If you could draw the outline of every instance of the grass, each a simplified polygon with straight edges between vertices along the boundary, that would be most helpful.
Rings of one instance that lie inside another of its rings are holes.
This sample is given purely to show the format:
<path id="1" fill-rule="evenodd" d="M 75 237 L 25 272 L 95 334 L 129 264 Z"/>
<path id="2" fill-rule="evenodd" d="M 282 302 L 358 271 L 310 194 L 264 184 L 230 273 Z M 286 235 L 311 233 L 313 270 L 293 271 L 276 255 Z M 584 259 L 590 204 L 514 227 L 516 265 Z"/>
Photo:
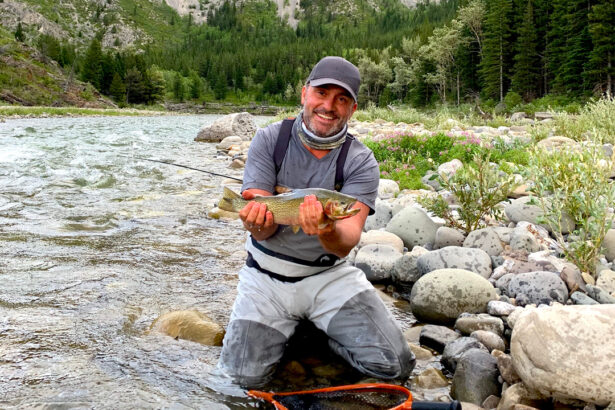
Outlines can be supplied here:
<path id="1" fill-rule="evenodd" d="M 101 109 L 73 107 L 59 107 L 37 106 L 33 107 L 15 106 L 0 106 L 0 117 L 21 116 L 33 116 L 37 117 L 44 116 L 133 116 L 159 114 L 166 113 L 160 110 L 154 110 L 149 107 L 145 109 L 130 108 L 124 109 Z"/>

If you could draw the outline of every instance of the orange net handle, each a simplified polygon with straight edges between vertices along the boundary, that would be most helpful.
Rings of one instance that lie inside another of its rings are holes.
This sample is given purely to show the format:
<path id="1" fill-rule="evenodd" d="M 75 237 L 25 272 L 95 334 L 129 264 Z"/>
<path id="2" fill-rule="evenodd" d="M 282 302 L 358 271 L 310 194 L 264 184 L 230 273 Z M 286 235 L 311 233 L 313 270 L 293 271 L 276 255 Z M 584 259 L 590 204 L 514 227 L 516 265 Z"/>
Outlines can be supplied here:
<path id="1" fill-rule="evenodd" d="M 290 410 L 275 400 L 273 396 L 284 396 L 310 394 L 327 393 L 341 391 L 394 391 L 402 393 L 408 396 L 406 401 L 390 409 L 391 410 L 411 410 L 412 406 L 412 394 L 408 389 L 402 386 L 382 383 L 369 383 L 365 384 L 359 384 L 339 386 L 303 391 L 276 393 L 253 390 L 250 390 L 246 393 L 251 397 L 264 400 L 275 405 L 277 410 Z"/>

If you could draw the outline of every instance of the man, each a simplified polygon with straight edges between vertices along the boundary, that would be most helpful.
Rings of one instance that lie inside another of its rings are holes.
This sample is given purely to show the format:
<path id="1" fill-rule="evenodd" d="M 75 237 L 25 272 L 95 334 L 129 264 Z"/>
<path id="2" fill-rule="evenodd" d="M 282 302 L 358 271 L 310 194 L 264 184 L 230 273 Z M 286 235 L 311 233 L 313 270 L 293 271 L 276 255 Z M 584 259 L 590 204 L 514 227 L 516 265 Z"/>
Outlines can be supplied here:
<path id="1" fill-rule="evenodd" d="M 413 367 L 415 360 L 399 328 L 363 272 L 343 260 L 358 242 L 367 216 L 374 209 L 379 179 L 378 165 L 371 151 L 361 143 L 346 134 L 348 121 L 356 109 L 360 78 L 358 68 L 341 57 L 325 57 L 315 65 L 302 91 L 301 99 L 303 110 L 288 128 L 291 137 L 278 171 L 273 157 L 284 126 L 279 122 L 258 131 L 251 144 L 244 174 L 242 194 L 245 199 L 252 199 L 256 195 L 272 195 L 276 185 L 294 188 L 319 188 L 334 189 L 338 158 L 344 145 L 348 144 L 346 161 L 341 166 L 343 170 L 343 185 L 341 192 L 359 199 L 355 206 L 361 210 L 355 216 L 323 225 L 324 217 L 322 206 L 313 195 L 306 196 L 300 207 L 301 231 L 295 234 L 289 226 L 276 225 L 265 204 L 250 202 L 238 213 L 250 235 L 246 243 L 249 258 L 239 274 L 238 294 L 224 340 L 219 367 L 244 387 L 257 387 L 265 383 L 283 354 L 285 346 L 300 319 L 308 319 L 329 336 L 330 347 L 358 370 L 369 376 L 386 379 L 406 379 Z"/>

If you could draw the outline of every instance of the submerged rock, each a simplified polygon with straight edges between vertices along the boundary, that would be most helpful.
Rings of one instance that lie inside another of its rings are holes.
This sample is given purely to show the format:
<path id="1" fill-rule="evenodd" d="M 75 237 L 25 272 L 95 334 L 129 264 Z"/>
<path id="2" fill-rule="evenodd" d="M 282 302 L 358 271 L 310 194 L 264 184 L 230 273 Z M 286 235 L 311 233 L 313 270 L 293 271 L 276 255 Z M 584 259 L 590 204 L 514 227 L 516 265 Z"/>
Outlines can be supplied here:
<path id="1" fill-rule="evenodd" d="M 164 334 L 176 338 L 192 341 L 206 345 L 217 346 L 221 346 L 224 335 L 224 329 L 205 315 L 197 311 L 188 310 L 190 311 L 175 311 L 164 314 L 155 320 L 150 327 L 150 331 Z"/>

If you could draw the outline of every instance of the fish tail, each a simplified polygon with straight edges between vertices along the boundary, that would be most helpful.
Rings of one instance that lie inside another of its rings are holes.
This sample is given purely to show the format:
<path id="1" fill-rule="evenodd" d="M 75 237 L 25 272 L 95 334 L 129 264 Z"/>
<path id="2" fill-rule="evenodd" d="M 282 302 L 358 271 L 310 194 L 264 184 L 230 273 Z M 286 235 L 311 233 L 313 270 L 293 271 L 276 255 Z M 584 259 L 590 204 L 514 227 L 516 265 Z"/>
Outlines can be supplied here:
<path id="1" fill-rule="evenodd" d="M 220 200 L 218 204 L 218 208 L 231 212 L 238 212 L 243 207 L 238 207 L 239 203 L 242 202 L 242 197 L 238 194 L 229 188 L 225 186 L 223 190 L 223 196 Z"/>

